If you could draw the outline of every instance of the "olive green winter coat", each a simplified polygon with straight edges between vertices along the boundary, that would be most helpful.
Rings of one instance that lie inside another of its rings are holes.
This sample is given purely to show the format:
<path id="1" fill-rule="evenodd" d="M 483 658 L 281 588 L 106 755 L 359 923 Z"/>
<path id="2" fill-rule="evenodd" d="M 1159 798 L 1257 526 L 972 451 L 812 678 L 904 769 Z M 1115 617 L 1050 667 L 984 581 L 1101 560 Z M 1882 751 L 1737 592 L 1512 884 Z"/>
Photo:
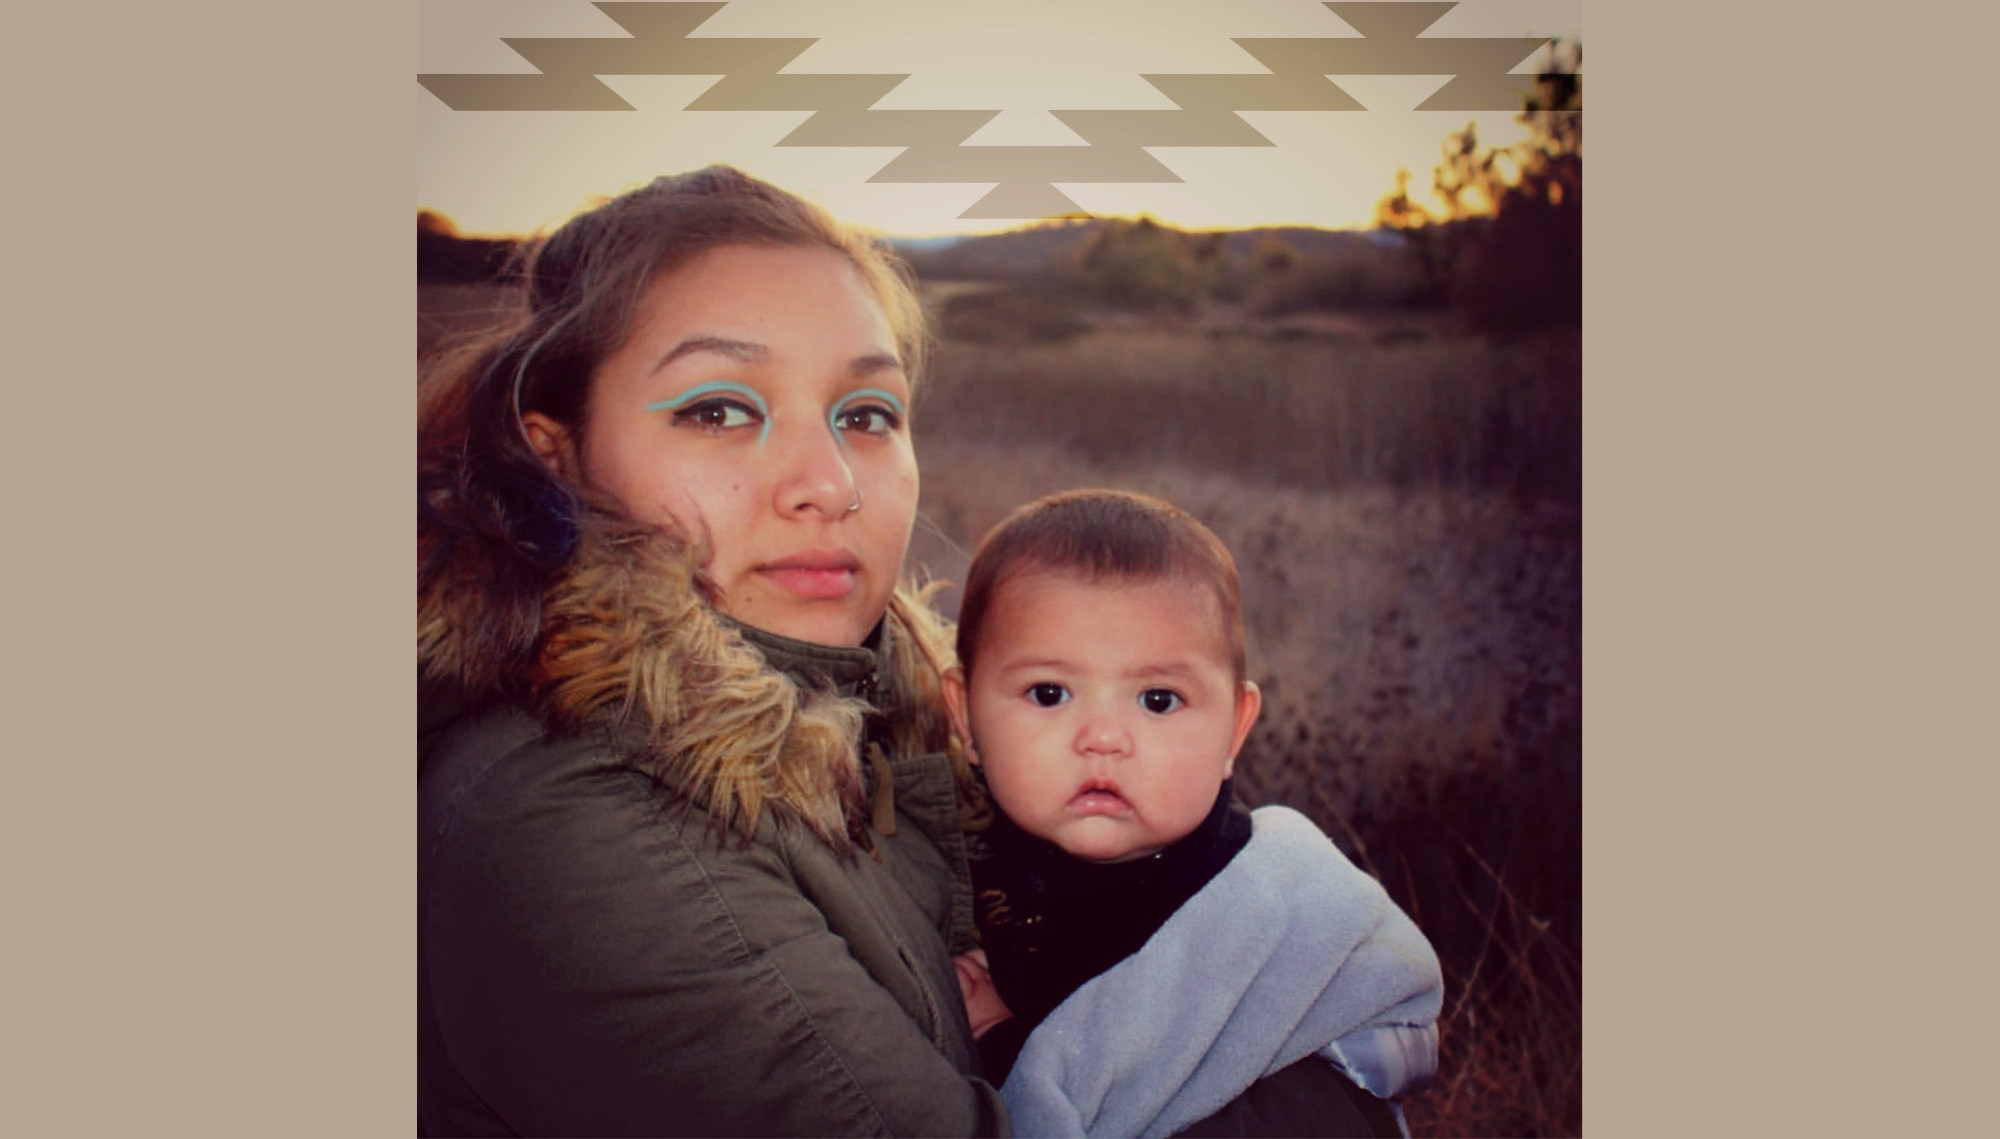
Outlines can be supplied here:
<path id="1" fill-rule="evenodd" d="M 685 607 L 686 579 L 661 581 L 649 553 L 597 549 L 551 598 L 537 704 L 450 693 L 451 654 L 464 652 L 441 605 L 419 604 L 424 688 L 419 750 L 419 1110 L 427 1135 L 960 1135 L 1005 1133 L 1004 1108 L 980 1075 L 950 955 L 973 937 L 957 778 L 943 754 L 895 754 L 881 717 L 869 716 L 871 747 L 816 745 L 807 735 L 861 725 L 856 695 L 893 708 L 881 671 L 893 648 L 826 649 L 734 627 Z M 718 683 L 714 643 L 732 666 L 760 671 Z M 688 636 L 712 638 L 691 657 Z M 780 712 L 757 705 L 775 690 Z"/>

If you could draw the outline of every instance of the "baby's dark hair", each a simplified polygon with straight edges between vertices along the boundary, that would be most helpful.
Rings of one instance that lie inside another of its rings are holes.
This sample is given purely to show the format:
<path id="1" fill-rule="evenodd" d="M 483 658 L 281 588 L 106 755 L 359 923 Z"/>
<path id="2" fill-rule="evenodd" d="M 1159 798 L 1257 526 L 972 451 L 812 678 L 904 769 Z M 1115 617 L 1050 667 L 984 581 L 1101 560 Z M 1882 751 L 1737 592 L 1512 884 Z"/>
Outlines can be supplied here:
<path id="1" fill-rule="evenodd" d="M 1248 675 L 1238 570 L 1229 550 L 1209 528 L 1183 509 L 1151 496 L 1114 490 L 1086 489 L 1048 495 L 1016 510 L 984 536 L 968 571 L 960 606 L 956 648 L 960 663 L 970 674 L 992 597 L 1002 582 L 1020 574 L 1042 572 L 1076 575 L 1089 583 L 1178 581 L 1213 592 L 1225 650 L 1239 685 Z"/>

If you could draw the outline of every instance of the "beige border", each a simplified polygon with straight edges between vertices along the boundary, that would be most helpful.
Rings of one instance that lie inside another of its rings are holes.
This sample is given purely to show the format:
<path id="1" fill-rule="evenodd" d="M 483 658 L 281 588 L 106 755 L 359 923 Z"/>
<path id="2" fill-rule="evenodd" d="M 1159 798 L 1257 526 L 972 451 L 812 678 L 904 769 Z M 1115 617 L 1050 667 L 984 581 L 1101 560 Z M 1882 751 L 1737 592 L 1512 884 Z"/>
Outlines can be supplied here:
<path id="1" fill-rule="evenodd" d="M 1974 1133 L 1992 1129 L 1990 1105 L 1970 1105 L 1989 1083 L 1990 1029 L 1970 993 L 1990 986 L 1991 848 L 1974 855 L 1969 836 L 1991 832 L 1991 799 L 1933 781 L 1931 764 L 1993 757 L 1991 718 L 1993 603 L 1981 638 L 1962 634 L 1998 579 L 1992 529 L 1993 445 L 1990 248 L 1968 258 L 1963 242 L 1986 223 L 1928 188 L 1981 149 L 1979 126 L 1947 108 L 1987 104 L 1950 82 L 1979 74 L 1995 22 L 1990 12 L 1950 18 L 1913 54 L 1876 19 L 1847 20 L 1826 6 L 1680 2 L 1589 7 L 1590 200 L 1585 250 L 1586 1126 L 1595 1135 Z"/>
<path id="2" fill-rule="evenodd" d="M 12 449 L 8 964 L 8 1133 L 406 1134 L 412 1103 L 408 603 L 410 17 L 400 4 L 40 6 L 9 17 Z M 1991 756 L 1968 722 L 1990 687 L 1990 648 L 1958 638 L 1993 577 L 1989 454 L 1993 399 L 1972 341 L 1987 325 L 1949 208 L 1862 229 L 1832 196 L 1758 205 L 1797 170 L 1909 201 L 1920 157 L 1977 151 L 1914 108 L 1856 112 L 1866 61 L 1899 60 L 1886 25 L 1858 20 L 1809 78 L 1781 50 L 1808 23 L 1823 38 L 1831 18 L 1805 7 L 1777 18 L 1710 1 L 1591 9 L 1592 189 L 1588 259 L 1587 599 L 1590 1128 L 1604 1135 L 1965 1129 L 1944 1117 L 1985 1048 L 1965 996 L 1987 973 L 1974 936 L 1939 938 L 1946 914 L 1986 912 L 1990 888 L 1948 879 L 1991 858 L 1943 843 L 1983 832 L 1985 797 L 1934 787 L 1910 810 L 1895 798 L 1931 756 Z M 1951 408 L 1931 401 L 1931 376 L 1955 379 Z"/>
<path id="3" fill-rule="evenodd" d="M 6 1091 L 0 1095 L 0 1134 L 350 1135 L 408 1134 L 414 1099 L 409 631 L 413 282 L 409 267 L 412 21 L 403 4 L 345 1 L 337 5 L 129 3 L 17 7 L 7 18 L 7 397 L 10 431 L 5 822 Z"/>

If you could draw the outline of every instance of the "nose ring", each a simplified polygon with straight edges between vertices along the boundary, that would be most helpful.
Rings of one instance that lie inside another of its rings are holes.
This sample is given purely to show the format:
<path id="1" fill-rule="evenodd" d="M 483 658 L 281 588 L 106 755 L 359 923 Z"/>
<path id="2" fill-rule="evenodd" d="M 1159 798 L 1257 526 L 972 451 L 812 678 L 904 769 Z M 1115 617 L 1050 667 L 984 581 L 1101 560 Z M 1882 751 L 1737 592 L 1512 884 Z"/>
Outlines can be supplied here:
<path id="1" fill-rule="evenodd" d="M 857 486 L 855 493 L 854 501 L 845 509 L 844 513 L 850 514 L 856 512 L 861 508 L 862 502 L 860 493 Z"/>

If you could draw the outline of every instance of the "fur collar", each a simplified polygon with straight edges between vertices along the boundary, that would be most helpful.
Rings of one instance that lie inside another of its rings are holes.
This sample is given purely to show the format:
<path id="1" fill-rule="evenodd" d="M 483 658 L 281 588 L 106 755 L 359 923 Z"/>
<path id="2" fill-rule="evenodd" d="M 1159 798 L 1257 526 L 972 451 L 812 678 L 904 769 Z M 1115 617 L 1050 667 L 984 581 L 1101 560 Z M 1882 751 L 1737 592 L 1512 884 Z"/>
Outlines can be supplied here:
<path id="1" fill-rule="evenodd" d="M 864 724 L 877 659 L 894 656 L 886 644 L 899 622 L 885 621 L 882 652 L 812 646 L 741 627 L 716 613 L 699 570 L 698 552 L 665 534 L 597 516 L 585 523 L 579 548 L 543 594 L 540 650 L 520 695 L 553 731 L 574 732 L 590 723 L 609 726 L 637 749 L 632 761 L 668 789 L 706 808 L 720 829 L 752 836 L 765 813 L 798 821 L 829 846 L 846 853 L 867 840 L 868 789 L 859 756 Z M 419 599 L 419 676 L 440 679 L 476 674 L 478 598 L 436 590 Z"/>
<path id="2" fill-rule="evenodd" d="M 721 829 L 753 834 L 765 809 L 794 817 L 830 845 L 847 847 L 851 820 L 865 813 L 866 789 L 858 757 L 865 703 L 829 689 L 806 688 L 745 641 L 736 626 L 720 617 L 703 596 L 692 551 L 654 534 L 611 535 L 587 532 L 578 554 L 545 595 L 543 644 L 534 681 L 552 725 L 576 729 L 600 713 L 641 726 L 646 740 L 638 764 L 666 785 L 705 807 Z"/>

